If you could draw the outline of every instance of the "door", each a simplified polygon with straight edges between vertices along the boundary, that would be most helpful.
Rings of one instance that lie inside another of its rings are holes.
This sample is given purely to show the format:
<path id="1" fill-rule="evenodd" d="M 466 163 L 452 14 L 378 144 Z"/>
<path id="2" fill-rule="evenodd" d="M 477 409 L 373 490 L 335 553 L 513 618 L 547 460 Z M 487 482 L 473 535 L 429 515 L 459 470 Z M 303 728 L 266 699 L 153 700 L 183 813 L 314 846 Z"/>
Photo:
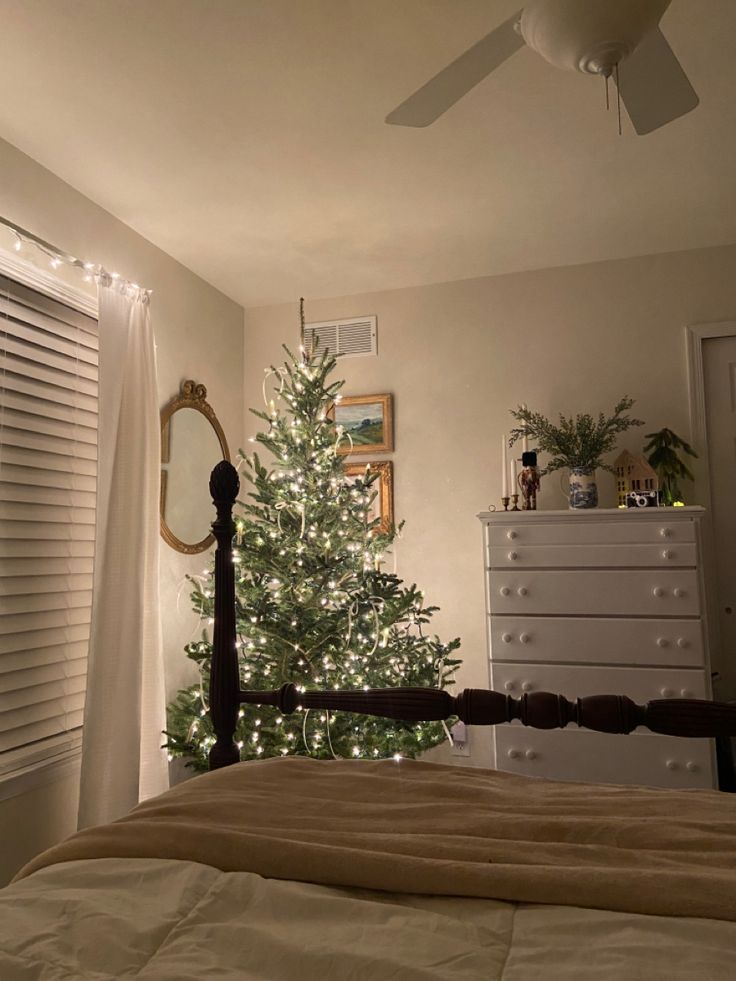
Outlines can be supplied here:
<path id="1" fill-rule="evenodd" d="M 736 335 L 704 338 L 702 347 L 703 361 L 703 375 L 713 529 L 714 533 L 721 653 L 722 691 L 719 685 L 718 697 L 736 698 Z"/>

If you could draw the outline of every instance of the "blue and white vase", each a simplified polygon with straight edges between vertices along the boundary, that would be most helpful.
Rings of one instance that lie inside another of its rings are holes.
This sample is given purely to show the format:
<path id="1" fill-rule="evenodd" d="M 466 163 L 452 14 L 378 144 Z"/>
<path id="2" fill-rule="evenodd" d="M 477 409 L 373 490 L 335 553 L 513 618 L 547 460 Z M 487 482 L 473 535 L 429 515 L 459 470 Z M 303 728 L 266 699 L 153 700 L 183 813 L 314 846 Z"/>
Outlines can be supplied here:
<path id="1" fill-rule="evenodd" d="M 583 509 L 594 508 L 598 506 L 598 494 L 594 471 L 586 471 L 576 468 L 571 468 L 569 478 L 569 509 Z"/>

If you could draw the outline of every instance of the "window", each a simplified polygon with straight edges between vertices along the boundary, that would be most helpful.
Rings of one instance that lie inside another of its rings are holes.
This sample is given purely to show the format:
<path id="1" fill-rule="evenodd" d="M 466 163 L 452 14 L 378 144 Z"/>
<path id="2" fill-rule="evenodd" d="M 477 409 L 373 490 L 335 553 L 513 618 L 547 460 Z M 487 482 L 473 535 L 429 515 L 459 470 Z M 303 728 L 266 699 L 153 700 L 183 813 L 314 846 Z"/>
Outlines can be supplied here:
<path id="1" fill-rule="evenodd" d="M 97 458 L 97 415 L 98 393 L 97 326 L 94 318 L 0 274 L 0 776 L 69 751 L 81 742 L 92 590 Z"/>

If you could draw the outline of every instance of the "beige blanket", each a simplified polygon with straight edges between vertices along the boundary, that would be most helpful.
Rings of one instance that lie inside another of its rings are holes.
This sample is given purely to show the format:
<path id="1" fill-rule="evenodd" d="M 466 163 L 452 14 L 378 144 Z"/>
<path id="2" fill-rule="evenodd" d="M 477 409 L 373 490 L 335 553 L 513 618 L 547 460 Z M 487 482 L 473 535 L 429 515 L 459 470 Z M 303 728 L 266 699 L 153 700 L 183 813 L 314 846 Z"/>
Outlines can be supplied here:
<path id="1" fill-rule="evenodd" d="M 102 857 L 159 857 L 194 861 L 226 871 L 251 871 L 265 877 L 406 893 L 482 897 L 518 902 L 566 905 L 640 913 L 736 920 L 736 796 L 707 791 L 672 791 L 634 787 L 557 783 L 492 771 L 411 761 L 322 761 L 288 758 L 246 763 L 200 776 L 138 806 L 130 815 L 113 824 L 84 830 L 32 860 L 16 878 L 59 862 Z"/>

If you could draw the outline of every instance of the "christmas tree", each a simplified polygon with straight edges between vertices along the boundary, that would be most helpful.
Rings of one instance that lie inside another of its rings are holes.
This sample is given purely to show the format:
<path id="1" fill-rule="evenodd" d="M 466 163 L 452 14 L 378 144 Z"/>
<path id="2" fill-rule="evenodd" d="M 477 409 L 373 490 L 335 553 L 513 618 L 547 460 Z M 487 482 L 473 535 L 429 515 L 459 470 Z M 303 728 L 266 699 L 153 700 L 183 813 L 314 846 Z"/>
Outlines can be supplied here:
<path id="1" fill-rule="evenodd" d="M 460 640 L 445 644 L 426 631 L 436 607 L 425 606 L 422 592 L 383 569 L 382 563 L 398 529 L 381 530 L 371 511 L 377 475 L 367 466 L 363 477 L 348 479 L 340 449 L 350 448 L 350 435 L 331 419 L 331 407 L 339 401 L 342 382 L 328 380 L 336 364 L 334 357 L 303 350 L 298 359 L 287 349 L 284 367 L 270 369 L 266 376 L 277 381 L 274 399 L 266 401 L 267 411 L 254 411 L 266 428 L 253 440 L 270 453 L 268 468 L 256 451 L 245 459 L 245 476 L 251 487 L 247 500 L 238 504 L 233 554 L 236 570 L 236 616 L 242 687 L 271 690 L 290 680 L 302 689 L 346 689 L 401 686 L 445 687 L 460 661 L 451 657 Z M 240 711 L 236 736 L 243 760 L 293 754 L 323 758 L 413 756 L 447 738 L 443 723 L 405 725 L 391 720 L 333 712 L 300 711 L 284 717 L 275 708 L 248 708 Z M 199 665 L 200 683 L 180 691 L 168 710 L 167 748 L 171 757 L 182 756 L 197 770 L 207 769 L 207 754 L 214 738 L 207 707 L 211 642 L 206 631 L 201 640 L 186 646 L 187 656 Z M 210 624 L 214 613 L 211 571 L 201 579 L 192 579 L 194 609 Z"/>

